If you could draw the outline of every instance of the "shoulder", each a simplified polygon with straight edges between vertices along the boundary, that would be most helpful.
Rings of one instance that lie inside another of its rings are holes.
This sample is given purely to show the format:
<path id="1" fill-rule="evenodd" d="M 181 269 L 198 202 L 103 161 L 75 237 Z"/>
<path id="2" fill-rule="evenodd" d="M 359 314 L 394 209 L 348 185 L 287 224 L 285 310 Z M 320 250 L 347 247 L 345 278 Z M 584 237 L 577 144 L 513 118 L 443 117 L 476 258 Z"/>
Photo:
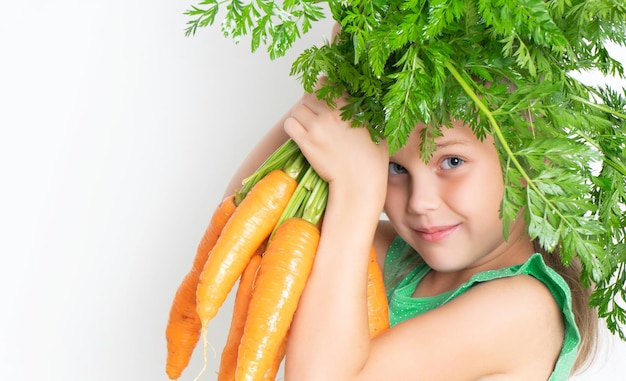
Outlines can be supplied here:
<path id="1" fill-rule="evenodd" d="M 454 299 L 428 312 L 414 317 L 392 327 L 380 342 L 394 357 L 385 357 L 385 362 L 392 361 L 399 369 L 394 379 L 417 379 L 440 380 L 480 379 L 492 375 L 501 375 L 509 379 L 524 380 L 547 380 L 554 369 L 563 341 L 563 327 L 559 307 L 548 289 L 536 279 L 526 274 L 492 280 L 478 284 Z M 450 359 L 454 359 L 454 366 L 450 367 Z"/>
<path id="2" fill-rule="evenodd" d="M 534 328 L 538 331 L 550 331 L 549 326 L 557 325 L 562 326 L 561 310 L 553 295 L 545 284 L 539 280 L 529 275 L 521 274 L 514 276 L 496 279 L 478 284 L 457 299 L 464 305 L 471 306 L 472 309 L 481 309 L 491 312 L 495 320 L 499 316 L 507 315 L 507 323 L 497 325 L 502 331 L 514 325 L 518 328 Z"/>
<path id="3" fill-rule="evenodd" d="M 559 306 L 549 288 L 541 281 L 529 275 L 521 274 L 514 276 L 496 279 L 476 285 L 466 293 L 466 297 L 472 300 L 472 304 L 484 308 L 506 312 L 515 324 L 541 326 L 546 323 L 556 321 L 560 323 L 561 313 Z"/>
<path id="4" fill-rule="evenodd" d="M 470 316 L 475 314 L 475 329 L 483 333 L 492 345 L 482 348 L 492 356 L 501 356 L 502 364 L 509 363 L 512 369 L 528 370 L 530 363 L 534 369 L 543 367 L 547 371 L 551 371 L 559 355 L 564 335 L 564 327 L 562 313 L 558 304 L 553 295 L 544 283 L 529 275 L 518 275 L 489 281 L 477 285 L 458 298 L 459 307 Z"/>

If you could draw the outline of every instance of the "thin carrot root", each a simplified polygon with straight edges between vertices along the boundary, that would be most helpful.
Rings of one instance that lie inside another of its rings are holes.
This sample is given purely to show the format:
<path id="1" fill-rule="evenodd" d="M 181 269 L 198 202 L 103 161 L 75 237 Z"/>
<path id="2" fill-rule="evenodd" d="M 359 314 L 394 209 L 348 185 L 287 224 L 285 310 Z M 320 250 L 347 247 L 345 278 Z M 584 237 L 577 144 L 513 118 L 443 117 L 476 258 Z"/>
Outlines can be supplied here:
<path id="1" fill-rule="evenodd" d="M 202 328 L 201 335 L 203 339 L 203 366 L 193 381 L 198 381 L 207 369 L 208 363 L 207 351 L 208 343 L 206 336 L 206 332 L 204 328 Z"/>
<path id="2" fill-rule="evenodd" d="M 203 366 L 196 377 L 195 377 L 193 381 L 198 381 L 199 379 L 203 374 L 206 370 L 208 365 L 208 356 L 207 354 L 209 347 L 212 351 L 215 358 L 217 354 L 217 353 L 215 349 L 210 343 L 207 338 L 206 332 L 205 332 L 203 328 L 201 335 L 203 339 Z"/>

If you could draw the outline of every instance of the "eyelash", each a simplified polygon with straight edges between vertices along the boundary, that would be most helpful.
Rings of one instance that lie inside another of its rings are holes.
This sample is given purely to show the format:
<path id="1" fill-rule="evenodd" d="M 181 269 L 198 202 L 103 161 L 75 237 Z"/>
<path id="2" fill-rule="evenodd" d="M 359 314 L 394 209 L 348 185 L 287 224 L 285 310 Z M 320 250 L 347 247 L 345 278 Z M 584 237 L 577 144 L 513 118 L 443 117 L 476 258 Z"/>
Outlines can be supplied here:
<path id="1" fill-rule="evenodd" d="M 450 166 L 452 167 L 446 168 L 442 168 L 445 170 L 449 169 L 453 169 L 456 168 L 461 165 L 465 162 L 464 160 L 460 158 L 455 156 L 450 156 L 452 157 L 447 157 L 442 160 L 442 167 L 443 167 L 443 163 L 450 163 L 451 160 L 454 160 L 459 162 L 455 165 Z"/>
<path id="2" fill-rule="evenodd" d="M 399 164 L 392 162 L 390 162 L 389 165 L 389 169 L 388 171 L 390 175 L 396 175 L 406 173 L 406 169 L 402 166 Z"/>
<path id="3" fill-rule="evenodd" d="M 443 170 L 448 170 L 456 168 L 460 166 L 466 162 L 459 157 L 455 156 L 445 157 L 441 162 L 441 166 Z M 401 165 L 397 163 L 391 162 L 389 164 L 389 175 L 397 175 L 406 173 L 406 169 Z M 450 162 L 455 160 L 456 164 Z"/>

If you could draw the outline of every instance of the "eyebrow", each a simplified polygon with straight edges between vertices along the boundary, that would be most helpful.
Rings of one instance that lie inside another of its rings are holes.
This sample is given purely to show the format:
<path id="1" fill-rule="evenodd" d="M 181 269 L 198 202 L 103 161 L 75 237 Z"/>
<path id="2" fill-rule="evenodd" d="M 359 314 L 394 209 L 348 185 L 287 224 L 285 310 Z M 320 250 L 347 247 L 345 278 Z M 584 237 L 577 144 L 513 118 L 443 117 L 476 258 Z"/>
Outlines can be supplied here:
<path id="1" fill-rule="evenodd" d="M 454 145 L 467 145 L 471 142 L 470 141 L 466 139 L 447 139 L 442 142 L 438 142 L 435 144 L 437 149 L 443 148 Z"/>

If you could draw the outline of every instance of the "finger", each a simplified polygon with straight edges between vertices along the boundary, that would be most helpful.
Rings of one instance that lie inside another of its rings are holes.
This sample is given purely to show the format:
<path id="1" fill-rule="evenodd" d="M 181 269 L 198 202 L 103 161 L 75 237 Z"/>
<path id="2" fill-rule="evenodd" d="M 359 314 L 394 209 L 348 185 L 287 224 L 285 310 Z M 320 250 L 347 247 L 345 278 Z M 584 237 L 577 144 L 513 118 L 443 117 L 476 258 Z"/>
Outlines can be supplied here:
<path id="1" fill-rule="evenodd" d="M 294 117 L 291 116 L 286 118 L 283 124 L 284 131 L 288 134 L 290 138 L 296 142 L 296 144 L 302 141 L 303 137 L 306 135 L 306 131 L 303 125 Z"/>
<path id="2" fill-rule="evenodd" d="M 329 106 L 324 99 L 319 100 L 314 92 L 313 94 L 307 94 L 302 97 L 301 104 L 306 107 L 307 107 L 309 111 L 316 115 L 319 115 L 329 110 Z"/>
<path id="3" fill-rule="evenodd" d="M 307 126 L 311 125 L 317 117 L 320 114 L 311 108 L 312 104 L 313 103 L 305 101 L 304 98 L 302 102 L 292 107 L 290 117 L 293 118 L 299 122 L 306 131 Z"/>
<path id="4" fill-rule="evenodd" d="M 326 113 L 330 110 L 334 111 L 339 110 L 343 107 L 348 104 L 346 99 L 347 94 L 344 93 L 344 95 L 340 97 L 333 100 L 334 104 L 329 104 L 326 99 L 318 99 L 316 94 L 314 93 L 312 94 L 306 94 L 302 99 L 302 104 L 306 105 L 311 111 L 317 115 L 320 115 Z"/>

